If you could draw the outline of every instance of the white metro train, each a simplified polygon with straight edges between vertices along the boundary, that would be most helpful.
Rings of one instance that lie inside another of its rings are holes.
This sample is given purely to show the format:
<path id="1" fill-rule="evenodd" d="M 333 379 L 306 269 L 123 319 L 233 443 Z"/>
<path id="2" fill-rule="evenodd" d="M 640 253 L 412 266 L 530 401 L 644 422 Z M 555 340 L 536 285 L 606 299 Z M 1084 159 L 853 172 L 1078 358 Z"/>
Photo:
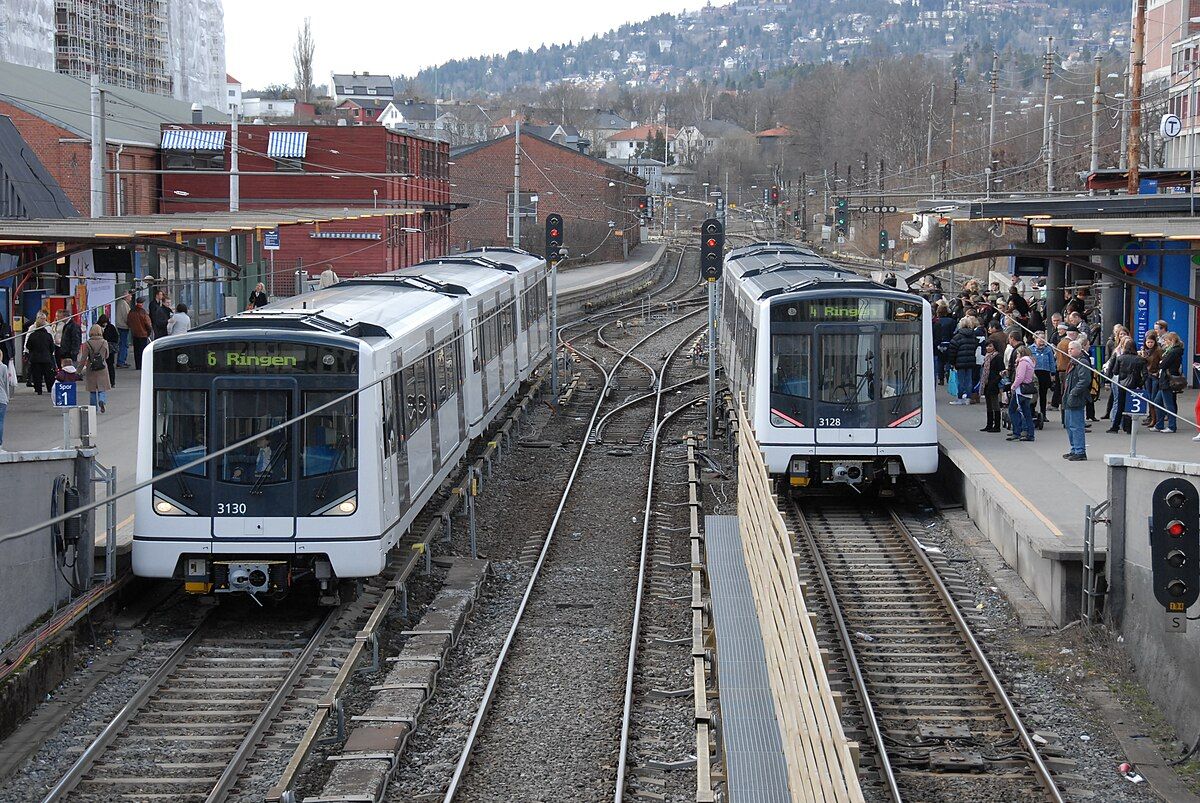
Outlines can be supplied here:
<path id="1" fill-rule="evenodd" d="M 550 350 L 546 263 L 522 251 L 502 248 L 472 251 L 427 261 L 400 271 L 348 280 L 151 343 L 143 360 L 137 470 L 139 483 L 250 437 L 354 391 L 360 392 L 301 421 L 137 491 L 132 561 L 137 576 L 181 579 L 191 592 L 281 593 L 302 576 L 313 575 L 327 596 L 338 580 L 373 576 L 442 481 Z"/>
<path id="2" fill-rule="evenodd" d="M 746 398 L 747 412 L 772 474 L 786 479 L 786 484 L 795 490 L 840 484 L 889 491 L 901 475 L 934 473 L 938 459 L 930 304 L 922 298 L 870 280 L 834 264 L 805 248 L 788 243 L 758 243 L 730 251 L 726 256 L 720 347 L 732 391 Z"/>

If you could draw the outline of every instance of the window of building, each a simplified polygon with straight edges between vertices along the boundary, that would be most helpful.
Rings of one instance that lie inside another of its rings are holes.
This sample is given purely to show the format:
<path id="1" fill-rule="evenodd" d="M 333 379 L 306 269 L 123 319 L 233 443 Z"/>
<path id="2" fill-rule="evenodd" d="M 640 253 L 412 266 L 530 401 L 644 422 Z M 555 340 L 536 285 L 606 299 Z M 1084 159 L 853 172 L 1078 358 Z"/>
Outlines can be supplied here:
<path id="1" fill-rule="evenodd" d="M 302 172 L 304 167 L 301 159 L 280 159 L 274 159 L 275 169 L 278 172 Z"/>
<path id="2" fill-rule="evenodd" d="M 223 152 L 176 151 L 164 152 L 164 165 L 166 170 L 225 170 L 225 157 Z"/>

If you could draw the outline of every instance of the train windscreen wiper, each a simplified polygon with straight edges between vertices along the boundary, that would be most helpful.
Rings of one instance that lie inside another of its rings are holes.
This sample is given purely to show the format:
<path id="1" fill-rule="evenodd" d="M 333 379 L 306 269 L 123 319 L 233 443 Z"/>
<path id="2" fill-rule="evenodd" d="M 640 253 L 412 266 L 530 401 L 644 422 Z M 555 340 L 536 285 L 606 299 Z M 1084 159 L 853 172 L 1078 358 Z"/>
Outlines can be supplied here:
<path id="1" fill-rule="evenodd" d="M 348 449 L 350 438 L 348 435 L 343 435 L 338 439 L 338 444 L 322 482 L 315 494 L 315 499 L 322 500 L 326 497 L 329 485 L 334 471 L 338 466 Z"/>
<path id="2" fill-rule="evenodd" d="M 166 452 L 172 467 L 178 467 L 178 457 L 180 453 L 173 445 L 173 440 L 168 436 L 164 434 L 160 439 L 160 443 Z M 175 475 L 180 490 L 180 494 L 183 499 L 192 499 L 194 495 L 190 490 L 185 478 L 185 472 L 181 472 Z"/>

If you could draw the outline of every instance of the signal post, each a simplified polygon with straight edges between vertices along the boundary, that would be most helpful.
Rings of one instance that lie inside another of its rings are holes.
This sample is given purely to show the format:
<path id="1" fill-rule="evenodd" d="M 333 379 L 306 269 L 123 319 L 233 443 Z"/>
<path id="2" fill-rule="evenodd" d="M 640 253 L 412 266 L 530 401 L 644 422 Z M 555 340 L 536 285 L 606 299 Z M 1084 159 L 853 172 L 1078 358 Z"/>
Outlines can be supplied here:
<path id="1" fill-rule="evenodd" d="M 557 292 L 557 264 L 561 260 L 565 234 L 563 217 L 557 213 L 547 215 L 545 222 L 545 257 L 550 270 L 550 342 L 552 359 L 551 370 L 551 390 L 554 407 L 557 413 L 559 396 L 557 319 L 558 315 Z"/>
<path id="2" fill-rule="evenodd" d="M 708 385 L 707 422 L 706 432 L 708 449 L 712 450 L 715 412 L 716 376 L 716 286 L 722 272 L 723 265 L 724 229 L 720 221 L 713 217 L 704 221 L 701 227 L 701 239 L 700 258 L 701 276 L 706 282 L 708 290 Z"/>

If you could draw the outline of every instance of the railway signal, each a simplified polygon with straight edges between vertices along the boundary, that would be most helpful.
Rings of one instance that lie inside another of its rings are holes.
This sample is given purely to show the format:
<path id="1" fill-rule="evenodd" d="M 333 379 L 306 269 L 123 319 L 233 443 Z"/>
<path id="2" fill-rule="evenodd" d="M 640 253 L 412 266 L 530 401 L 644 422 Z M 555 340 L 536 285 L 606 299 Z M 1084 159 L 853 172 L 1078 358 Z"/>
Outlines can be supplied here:
<path id="1" fill-rule="evenodd" d="M 847 199 L 843 197 L 838 197 L 835 202 L 835 206 L 834 223 L 837 235 L 847 236 L 849 232 L 849 212 Z"/>
<path id="2" fill-rule="evenodd" d="M 649 218 L 649 200 L 647 196 L 638 196 L 638 213 L 640 218 L 644 221 Z"/>
<path id="3" fill-rule="evenodd" d="M 545 250 L 546 260 L 550 262 L 556 262 L 560 260 L 564 242 L 564 222 L 562 216 L 558 214 L 548 214 L 545 220 Z"/>
<path id="4" fill-rule="evenodd" d="M 1166 608 L 1169 618 L 1168 630 L 1183 631 L 1186 626 L 1186 611 L 1200 596 L 1200 492 L 1187 480 L 1176 477 L 1165 480 L 1156 487 L 1153 493 L 1150 533 L 1152 581 L 1155 599 Z"/>
<path id="5" fill-rule="evenodd" d="M 771 185 L 769 193 L 769 203 L 773 206 L 778 206 L 780 201 L 780 191 L 778 185 Z"/>
<path id="6" fill-rule="evenodd" d="M 704 280 L 714 281 L 721 276 L 723 259 L 724 233 L 721 222 L 713 217 L 704 221 L 701 227 L 701 273 Z"/>
<path id="7" fill-rule="evenodd" d="M 889 249 L 889 243 L 890 239 L 888 231 L 885 229 L 881 229 L 879 233 L 879 250 L 881 254 L 886 254 Z"/>

